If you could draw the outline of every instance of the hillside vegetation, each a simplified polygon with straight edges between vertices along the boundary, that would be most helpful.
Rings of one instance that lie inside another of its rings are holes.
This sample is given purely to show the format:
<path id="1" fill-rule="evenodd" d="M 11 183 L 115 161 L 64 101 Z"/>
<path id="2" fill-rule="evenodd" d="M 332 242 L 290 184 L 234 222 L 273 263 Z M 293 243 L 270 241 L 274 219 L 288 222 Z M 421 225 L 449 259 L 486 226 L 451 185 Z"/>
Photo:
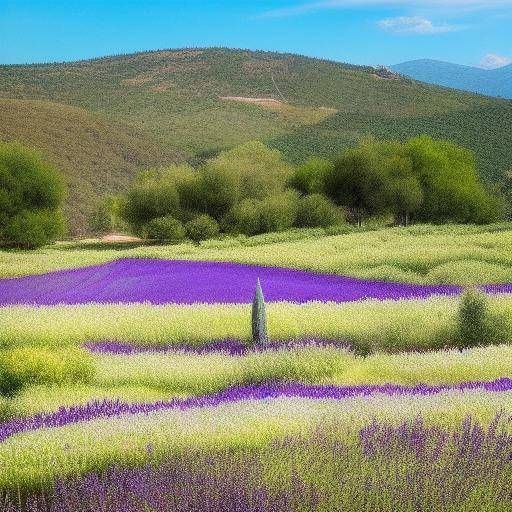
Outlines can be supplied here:
<path id="1" fill-rule="evenodd" d="M 8 141 L 15 140 L 40 150 L 64 174 L 68 187 L 68 195 L 65 212 L 70 220 L 73 234 L 86 231 L 89 213 L 100 195 L 125 189 L 141 167 L 154 165 L 172 160 L 176 158 L 171 152 L 151 141 L 132 128 L 116 124 L 84 109 L 46 101 L 0 99 L 0 140 Z"/>
<path id="2" fill-rule="evenodd" d="M 282 150 L 290 161 L 298 162 L 312 155 L 331 155 L 369 133 L 384 138 L 406 139 L 424 133 L 451 139 L 475 151 L 480 172 L 489 180 L 498 180 L 512 165 L 512 102 L 432 86 L 384 73 L 369 67 L 361 67 L 287 54 L 212 48 L 158 51 L 60 64 L 0 66 L 0 98 L 4 98 L 0 112 L 0 138 L 4 140 L 18 139 L 41 149 L 67 174 L 71 187 L 68 209 L 74 233 L 83 230 L 85 217 L 91 202 L 101 193 L 124 189 L 135 170 L 179 155 L 195 164 L 222 149 L 250 140 L 258 139 Z M 244 97 L 279 101 L 245 101 Z M 34 104 L 8 100 L 39 100 Z"/>

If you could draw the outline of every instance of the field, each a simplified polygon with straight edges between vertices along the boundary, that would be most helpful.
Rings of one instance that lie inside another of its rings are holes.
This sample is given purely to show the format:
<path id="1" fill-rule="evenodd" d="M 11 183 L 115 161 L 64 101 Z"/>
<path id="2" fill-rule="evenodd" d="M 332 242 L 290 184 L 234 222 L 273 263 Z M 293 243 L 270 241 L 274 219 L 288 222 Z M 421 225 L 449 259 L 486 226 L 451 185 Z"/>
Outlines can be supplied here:
<path id="1" fill-rule="evenodd" d="M 16 140 L 38 148 L 65 173 L 71 185 L 67 208 L 72 234 L 88 232 L 87 216 L 99 195 L 98 183 L 102 184 L 101 191 L 122 192 L 138 169 L 160 164 L 187 160 L 196 165 L 220 150 L 251 140 L 260 140 L 283 151 L 289 161 L 296 163 L 315 155 L 333 156 L 343 148 L 356 145 L 359 139 L 370 134 L 387 139 L 405 140 L 421 134 L 447 138 L 475 151 L 479 171 L 486 181 L 497 182 L 512 165 L 511 140 L 512 107 L 509 101 L 450 90 L 405 79 L 391 79 L 379 75 L 375 69 L 286 54 L 215 48 L 201 48 L 150 52 L 59 64 L 0 66 L 0 140 Z M 272 101 L 262 104 L 226 100 L 225 97 L 260 98 L 282 101 L 274 85 L 273 79 L 287 100 L 278 106 Z"/>
<path id="2" fill-rule="evenodd" d="M 512 305 L 511 225 L 488 226 L 418 226 L 338 233 L 299 231 L 249 238 L 225 239 L 194 245 L 124 247 L 96 242 L 66 243 L 29 253 L 4 251 L 0 257 L 0 300 L 0 498 L 2 509 L 11 512 L 134 511 L 394 511 L 506 511 L 511 505 Z M 255 344 L 251 335 L 251 299 L 258 276 L 266 293 L 269 341 Z M 489 285 L 483 313 L 463 314 L 462 284 Z M 480 329 L 478 341 L 465 337 L 468 325 Z"/>

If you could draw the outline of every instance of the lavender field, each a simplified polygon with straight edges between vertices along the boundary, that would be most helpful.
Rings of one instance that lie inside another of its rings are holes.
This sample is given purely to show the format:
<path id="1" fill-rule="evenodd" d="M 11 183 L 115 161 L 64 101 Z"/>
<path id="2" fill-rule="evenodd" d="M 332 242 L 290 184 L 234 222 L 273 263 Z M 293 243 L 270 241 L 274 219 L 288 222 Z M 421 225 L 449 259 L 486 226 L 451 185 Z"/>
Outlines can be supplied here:
<path id="1" fill-rule="evenodd" d="M 480 293 L 455 285 L 383 281 L 273 266 L 228 262 L 131 258 L 91 266 L 0 280 L 0 501 L 7 512 L 235 511 L 449 511 L 506 511 L 512 504 L 508 482 L 512 474 L 512 309 L 512 284 L 481 281 Z M 258 278 L 265 294 L 264 339 L 258 341 L 251 332 L 251 307 Z"/>

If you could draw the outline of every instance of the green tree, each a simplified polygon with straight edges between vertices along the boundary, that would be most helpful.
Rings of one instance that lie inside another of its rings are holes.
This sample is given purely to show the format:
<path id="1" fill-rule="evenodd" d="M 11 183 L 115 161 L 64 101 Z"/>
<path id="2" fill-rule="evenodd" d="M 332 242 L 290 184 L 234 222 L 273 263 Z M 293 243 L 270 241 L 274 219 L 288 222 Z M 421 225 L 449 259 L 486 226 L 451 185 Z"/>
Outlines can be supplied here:
<path id="1" fill-rule="evenodd" d="M 153 219 L 169 215 L 174 216 L 179 210 L 179 197 L 176 185 L 172 179 L 164 174 L 157 170 L 151 170 L 142 173 L 138 176 L 134 184 L 125 196 L 122 211 L 122 217 L 132 228 L 137 233 L 142 233 L 143 228 L 147 223 Z"/>
<path id="2" fill-rule="evenodd" d="M 296 223 L 297 227 L 327 227 L 343 223 L 344 217 L 342 210 L 334 204 L 327 198 L 321 194 L 310 194 L 299 199 L 298 209 Z"/>
<path id="3" fill-rule="evenodd" d="M 290 180 L 290 185 L 303 194 L 318 194 L 325 193 L 325 184 L 326 176 L 332 172 L 333 168 L 333 163 L 327 159 L 317 158 L 312 158 L 298 166 Z"/>
<path id="4" fill-rule="evenodd" d="M 497 220 L 503 216 L 503 205 L 499 198 L 487 192 L 477 173 L 474 156 L 471 151 L 448 141 L 435 140 L 427 136 L 422 136 L 410 140 L 406 145 L 407 151 L 412 161 L 413 172 L 419 181 L 423 192 L 423 200 L 421 206 L 414 215 L 415 220 L 431 222 L 488 223 Z"/>
<path id="5" fill-rule="evenodd" d="M 213 238 L 219 234 L 219 225 L 213 218 L 208 215 L 201 215 L 188 222 L 185 226 L 187 236 L 193 241 L 197 243 L 203 240 Z"/>
<path id="6" fill-rule="evenodd" d="M 202 192 L 203 202 L 205 210 L 215 218 L 220 219 L 236 204 L 247 198 L 260 199 L 282 192 L 292 173 L 292 168 L 283 160 L 280 152 L 269 148 L 260 142 L 252 141 L 222 152 L 214 158 L 209 160 L 201 172 L 203 177 Z"/>
<path id="7" fill-rule="evenodd" d="M 123 207 L 124 198 L 119 196 L 110 195 L 106 195 L 99 201 L 89 217 L 89 226 L 92 231 L 97 234 L 102 234 L 111 233 L 117 231 L 125 231 L 127 227 L 126 223 L 122 220 L 121 214 Z"/>
<path id="8" fill-rule="evenodd" d="M 345 150 L 335 160 L 332 168 L 326 176 L 325 181 L 326 192 L 338 205 L 346 207 L 354 212 L 358 225 L 362 224 L 363 216 L 382 213 L 388 209 L 390 193 L 387 173 L 382 164 L 382 156 L 379 152 L 378 144 L 372 138 L 362 142 L 358 147 Z"/>
<path id="9" fill-rule="evenodd" d="M 223 226 L 224 230 L 233 234 L 237 234 L 241 233 L 251 237 L 262 232 L 261 211 L 261 201 L 253 199 L 245 199 L 233 207 L 223 220 Z"/>
<path id="10" fill-rule="evenodd" d="M 17 247 L 31 249 L 44 245 L 55 240 L 63 234 L 65 225 L 61 210 L 65 188 L 63 179 L 56 169 L 51 165 L 45 162 L 38 153 L 18 143 L 0 143 L 0 243 L 5 246 Z"/>
<path id="11" fill-rule="evenodd" d="M 298 211 L 298 203 L 299 199 L 298 194 L 294 191 L 289 190 L 266 198 L 261 201 L 259 206 L 260 210 L 261 228 L 261 233 L 284 231 L 291 228 L 295 223 Z"/>

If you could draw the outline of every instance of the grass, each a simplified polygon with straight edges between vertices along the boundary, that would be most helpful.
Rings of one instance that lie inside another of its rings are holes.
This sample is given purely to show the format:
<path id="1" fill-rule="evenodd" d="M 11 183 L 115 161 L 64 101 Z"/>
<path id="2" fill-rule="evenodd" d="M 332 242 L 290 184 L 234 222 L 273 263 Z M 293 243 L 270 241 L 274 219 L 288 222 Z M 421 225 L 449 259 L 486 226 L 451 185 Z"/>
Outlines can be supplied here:
<path id="1" fill-rule="evenodd" d="M 274 349 L 264 352 L 250 352 L 243 356 L 232 356 L 222 353 L 200 354 L 173 352 L 124 355 L 94 354 L 93 359 L 94 372 L 87 382 L 28 385 L 11 398 L 2 400 L 0 410 L 3 418 L 27 417 L 35 414 L 56 412 L 59 408 L 109 399 L 125 402 L 149 403 L 179 397 L 200 396 L 221 391 L 230 387 L 281 382 L 343 386 L 392 384 L 406 386 L 427 385 L 456 385 L 468 382 L 489 382 L 511 375 L 512 349 L 510 345 L 483 347 L 461 351 L 457 350 L 433 351 L 428 353 L 378 354 L 362 357 L 340 348 L 312 344 L 308 346 Z M 34 382 L 40 379 L 35 375 Z"/>
<path id="2" fill-rule="evenodd" d="M 148 345 L 188 344 L 199 348 L 215 340 L 230 339 L 250 340 L 250 308 L 246 305 L 176 305 L 154 306 L 146 304 L 118 305 L 89 305 L 42 307 L 34 308 L 21 306 L 0 308 L 0 346 L 5 348 L 29 345 L 44 347 L 61 347 L 81 344 L 87 341 L 113 340 Z M 336 339 L 349 342 L 357 351 L 365 353 L 375 351 L 398 352 L 408 350 L 429 350 L 442 348 L 454 341 L 458 299 L 436 297 L 427 300 L 393 301 L 367 301 L 351 303 L 309 303 L 301 305 L 286 303 L 269 303 L 267 309 L 270 336 L 274 340 L 288 340 L 309 338 L 324 339 Z M 504 318 L 503 343 L 512 340 L 512 302 L 508 296 L 490 299 L 490 313 Z"/>
<path id="3" fill-rule="evenodd" d="M 429 510 L 433 512 L 502 512 L 510 507 L 511 439 L 506 427 L 507 418 L 501 416 L 488 429 L 472 419 L 450 429 L 430 428 L 420 417 L 397 426 L 375 421 L 363 428 L 356 442 L 331 423 L 321 425 L 309 438 L 291 437 L 273 442 L 260 449 L 234 448 L 220 449 L 207 453 L 193 449 L 154 460 L 139 468 L 110 467 L 107 471 L 68 478 L 53 490 L 37 495 L 39 507 L 32 501 L 31 512 L 93 512 L 100 510 L 115 512 L 139 511 L 142 507 L 152 510 L 172 510 L 176 512 L 254 510 L 265 512 L 280 510 L 295 511 L 314 511 L 341 510 L 348 512 L 367 510 L 378 512 Z M 58 503 L 56 508 L 48 508 L 48 503 Z"/>
<path id="4" fill-rule="evenodd" d="M 73 107 L 81 109 L 86 119 L 80 117 L 70 133 L 87 135 L 88 115 L 99 116 L 114 127 L 115 132 L 124 132 L 126 125 L 137 133 L 139 144 L 148 147 L 147 157 L 133 162 L 140 166 L 148 165 L 148 160 L 161 158 L 163 148 L 169 148 L 170 155 L 182 155 L 196 163 L 221 149 L 254 139 L 262 140 L 282 149 L 290 160 L 298 161 L 315 154 L 331 155 L 356 143 L 359 137 L 372 133 L 380 137 L 403 139 L 422 133 L 453 139 L 475 151 L 482 176 L 493 182 L 512 166 L 512 143 L 509 127 L 512 123 L 512 104 L 508 101 L 480 96 L 423 84 L 408 79 L 390 80 L 377 76 L 374 69 L 285 54 L 212 48 L 150 52 L 63 64 L 0 66 L 0 98 L 21 100 L 36 100 L 60 105 L 57 110 Z M 75 175 L 86 195 L 78 196 L 79 203 L 69 202 L 72 228 L 80 227 L 71 205 L 80 213 L 98 194 L 93 184 L 97 174 L 117 191 L 124 188 L 123 169 L 130 166 L 133 144 L 120 144 L 114 157 L 108 145 L 119 140 L 100 129 L 94 132 L 102 143 L 99 150 L 74 138 L 72 157 L 81 170 Z M 61 132 L 54 119 L 32 114 L 29 109 L 22 109 L 18 118 L 9 118 L 0 133 L 1 138 L 17 137 L 42 149 L 51 159 L 57 156 Z M 271 77 L 285 96 L 286 104 L 278 110 L 220 99 L 226 96 L 241 96 L 280 99 Z M 63 161 L 64 169 L 71 173 L 73 166 Z M 30 126 L 34 135 L 27 135 L 23 126 Z M 320 106 L 338 111 L 319 111 Z M 319 112 L 331 114 L 322 120 Z M 100 160 L 112 165 L 103 167 Z"/>
<path id="5" fill-rule="evenodd" d="M 443 226 L 420 225 L 403 228 L 382 228 L 369 231 L 355 231 L 331 236 L 317 230 L 292 231 L 249 238 L 243 237 L 208 241 L 200 246 L 189 244 L 121 248 L 106 244 L 76 243 L 58 244 L 32 252 L 0 251 L 0 277 L 15 277 L 98 264 L 122 258 L 153 258 L 222 261 L 284 267 L 365 278 L 375 280 L 410 282 L 421 284 L 484 284 L 512 282 L 512 223 L 484 226 L 449 225 Z"/>

